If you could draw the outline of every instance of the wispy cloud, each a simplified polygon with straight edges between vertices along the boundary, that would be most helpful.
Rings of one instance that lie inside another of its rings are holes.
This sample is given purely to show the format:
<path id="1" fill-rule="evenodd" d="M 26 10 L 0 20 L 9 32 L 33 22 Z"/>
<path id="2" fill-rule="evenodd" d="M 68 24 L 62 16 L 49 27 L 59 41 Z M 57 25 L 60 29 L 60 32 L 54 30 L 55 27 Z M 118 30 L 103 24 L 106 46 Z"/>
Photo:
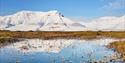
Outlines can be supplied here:
<path id="1" fill-rule="evenodd" d="M 114 2 L 110 2 L 102 7 L 105 9 L 110 10 L 111 10 L 124 9 L 125 7 L 125 0 L 114 0 Z"/>
<path id="2" fill-rule="evenodd" d="M 106 12 L 110 13 L 111 11 L 111 13 L 116 12 L 118 12 L 116 13 L 120 12 L 120 10 L 124 10 L 125 8 L 125 0 L 100 0 L 104 2 L 104 1 L 108 3 L 106 4 L 102 7 L 102 11 L 103 10 Z M 123 12 L 124 11 L 122 11 L 122 12 Z"/>

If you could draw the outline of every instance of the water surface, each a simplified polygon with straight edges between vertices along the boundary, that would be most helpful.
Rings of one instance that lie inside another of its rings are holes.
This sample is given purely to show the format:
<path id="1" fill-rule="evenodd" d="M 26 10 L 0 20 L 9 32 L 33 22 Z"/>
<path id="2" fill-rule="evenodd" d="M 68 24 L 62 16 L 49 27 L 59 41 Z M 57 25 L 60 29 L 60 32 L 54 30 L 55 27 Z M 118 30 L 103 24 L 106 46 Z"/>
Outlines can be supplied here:
<path id="1" fill-rule="evenodd" d="M 13 63 L 17 62 L 22 63 L 80 63 L 84 62 L 86 63 L 92 61 L 109 61 L 108 59 L 113 55 L 116 53 L 111 49 L 106 48 L 105 46 L 109 44 L 111 42 L 115 40 L 113 39 L 107 39 L 103 38 L 105 39 L 98 39 L 88 40 L 84 40 L 68 39 L 70 40 L 66 39 L 62 39 L 50 40 L 32 39 L 26 39 L 23 41 L 17 42 L 4 47 L 0 49 L 0 63 Z"/>

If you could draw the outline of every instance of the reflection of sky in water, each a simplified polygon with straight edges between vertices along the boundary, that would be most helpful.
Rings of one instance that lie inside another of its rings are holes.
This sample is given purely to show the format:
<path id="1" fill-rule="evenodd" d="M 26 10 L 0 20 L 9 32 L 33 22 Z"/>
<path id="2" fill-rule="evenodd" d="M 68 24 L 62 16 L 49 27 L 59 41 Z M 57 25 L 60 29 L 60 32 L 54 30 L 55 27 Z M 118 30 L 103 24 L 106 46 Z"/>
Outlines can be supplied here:
<path id="1" fill-rule="evenodd" d="M 111 56 L 113 53 L 114 52 L 104 47 L 103 45 L 95 44 L 96 42 L 100 42 L 98 41 L 97 40 L 94 44 L 94 41 L 93 40 L 91 44 L 90 42 L 92 41 L 86 42 L 82 42 L 78 40 L 76 41 L 78 42 L 73 42 L 71 45 L 64 48 L 58 53 L 46 52 L 31 52 L 23 53 L 18 50 L 11 48 L 4 48 L 0 49 L 0 63 L 9 63 L 7 62 L 13 63 L 17 61 L 17 62 L 20 61 L 22 63 L 50 63 L 54 62 L 58 63 L 65 62 L 80 63 L 80 61 L 85 61 L 93 59 L 94 61 L 94 59 L 96 60 L 100 60 L 105 56 Z"/>

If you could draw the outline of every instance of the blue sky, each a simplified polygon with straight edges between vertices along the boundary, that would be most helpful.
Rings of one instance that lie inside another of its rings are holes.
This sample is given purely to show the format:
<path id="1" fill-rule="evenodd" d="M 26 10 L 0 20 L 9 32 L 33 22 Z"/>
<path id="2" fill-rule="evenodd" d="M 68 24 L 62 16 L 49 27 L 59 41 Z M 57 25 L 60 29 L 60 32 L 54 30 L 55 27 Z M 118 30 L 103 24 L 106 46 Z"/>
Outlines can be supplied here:
<path id="1" fill-rule="evenodd" d="M 24 10 L 37 11 L 44 11 L 57 10 L 63 14 L 68 17 L 83 17 L 90 18 L 102 16 L 110 16 L 108 15 L 118 16 L 125 15 L 125 0 L 0 0 L 0 15 L 2 16 L 16 13 L 16 12 Z"/>

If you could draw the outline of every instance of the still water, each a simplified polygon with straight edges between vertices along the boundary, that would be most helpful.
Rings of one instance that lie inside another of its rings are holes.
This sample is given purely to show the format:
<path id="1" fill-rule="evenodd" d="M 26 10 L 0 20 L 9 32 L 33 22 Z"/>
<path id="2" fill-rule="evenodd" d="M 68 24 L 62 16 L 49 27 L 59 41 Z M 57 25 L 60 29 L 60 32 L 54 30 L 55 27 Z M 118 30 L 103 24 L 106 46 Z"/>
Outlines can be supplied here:
<path id="1" fill-rule="evenodd" d="M 0 48 L 0 63 L 87 63 L 97 61 L 109 61 L 109 58 L 115 54 L 115 52 L 111 49 L 106 48 L 106 44 L 107 45 L 111 42 L 115 40 L 113 39 L 109 39 L 103 38 L 105 39 L 98 39 L 88 40 L 84 40 L 68 39 L 70 40 L 66 39 L 61 39 L 49 40 L 33 39 L 26 39 L 23 41 L 18 42 L 8 45 L 4 47 Z"/>

